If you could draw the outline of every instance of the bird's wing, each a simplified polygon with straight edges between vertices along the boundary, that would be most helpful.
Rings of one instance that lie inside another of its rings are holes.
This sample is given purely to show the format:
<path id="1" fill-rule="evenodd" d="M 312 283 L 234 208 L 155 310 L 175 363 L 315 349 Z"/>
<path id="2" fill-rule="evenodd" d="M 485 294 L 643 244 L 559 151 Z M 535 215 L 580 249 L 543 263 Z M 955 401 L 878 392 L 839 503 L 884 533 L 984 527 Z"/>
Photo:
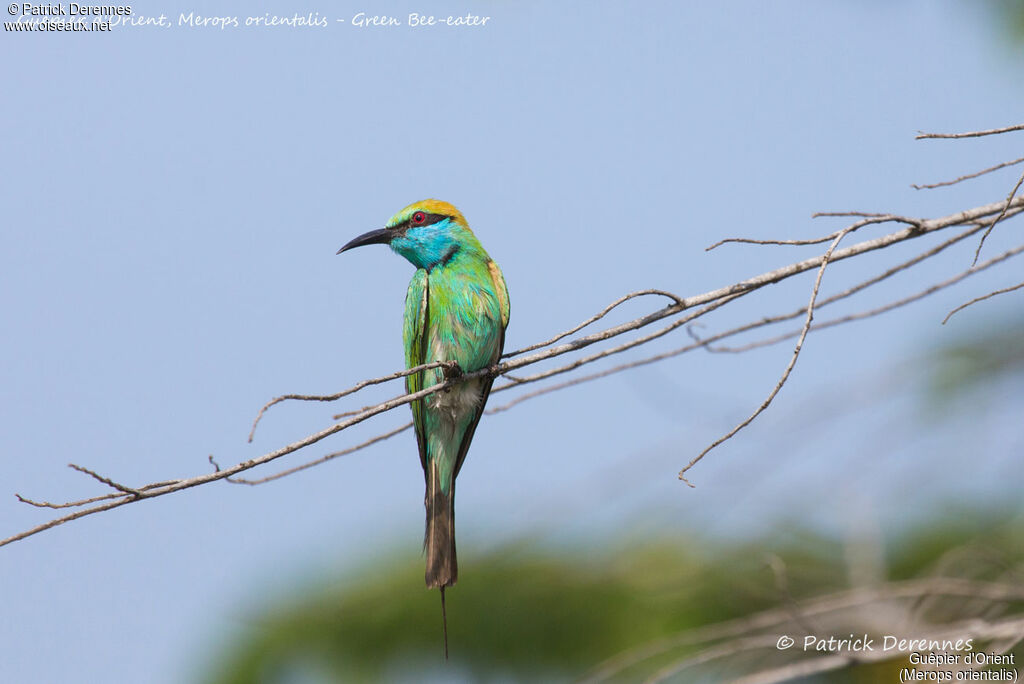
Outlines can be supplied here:
<path id="1" fill-rule="evenodd" d="M 426 363 L 427 335 L 429 316 L 428 296 L 429 290 L 426 270 L 418 269 L 412 278 L 407 293 L 403 327 L 403 338 L 405 349 L 406 367 L 411 368 Z M 427 448 L 423 399 L 411 402 L 416 436 L 422 468 L 427 469 Z M 406 377 L 406 386 L 408 394 L 422 390 L 424 372 L 420 371 Z"/>
<path id="2" fill-rule="evenodd" d="M 501 270 L 494 261 L 488 261 L 487 266 L 498 302 L 501 319 L 498 342 L 489 365 L 493 365 L 499 361 L 503 352 L 505 337 L 505 332 L 510 316 L 510 307 L 507 289 Z M 488 377 L 483 379 L 479 404 L 475 415 L 466 430 L 461 441 L 453 473 L 453 485 L 467 454 L 478 423 L 484 411 L 485 405 L 493 383 L 494 377 Z"/>
<path id="3" fill-rule="evenodd" d="M 487 267 L 495 288 L 498 299 L 502 320 L 502 341 L 499 347 L 503 349 L 504 335 L 504 330 L 508 324 L 510 316 L 510 306 L 507 288 L 503 275 L 497 264 L 493 261 L 488 261 Z M 501 352 L 499 348 L 499 359 Z"/>

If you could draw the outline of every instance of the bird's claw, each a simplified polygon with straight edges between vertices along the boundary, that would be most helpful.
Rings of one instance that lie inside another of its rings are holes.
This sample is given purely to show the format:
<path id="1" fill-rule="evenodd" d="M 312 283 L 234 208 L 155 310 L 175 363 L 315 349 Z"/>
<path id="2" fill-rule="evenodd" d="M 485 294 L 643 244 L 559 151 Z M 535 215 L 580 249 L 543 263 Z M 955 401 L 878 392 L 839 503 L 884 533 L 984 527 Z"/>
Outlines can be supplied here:
<path id="1" fill-rule="evenodd" d="M 452 360 L 443 363 L 441 367 L 446 380 L 456 379 L 462 376 L 464 373 L 457 361 Z"/>

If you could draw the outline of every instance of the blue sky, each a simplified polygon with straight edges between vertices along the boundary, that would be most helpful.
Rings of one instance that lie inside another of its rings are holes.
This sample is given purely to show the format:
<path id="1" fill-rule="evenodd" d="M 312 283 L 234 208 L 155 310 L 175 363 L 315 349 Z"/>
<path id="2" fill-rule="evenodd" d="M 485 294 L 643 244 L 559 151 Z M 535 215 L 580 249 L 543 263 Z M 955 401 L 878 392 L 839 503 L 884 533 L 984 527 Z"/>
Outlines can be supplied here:
<path id="1" fill-rule="evenodd" d="M 851 209 L 937 216 L 1004 198 L 1016 179 L 1013 170 L 946 191 L 916 192 L 909 184 L 942 180 L 1019 156 L 1020 138 L 914 142 L 917 130 L 958 131 L 1020 123 L 1022 46 L 1009 42 L 979 4 L 949 2 L 695 3 L 390 3 L 387 12 L 490 15 L 484 27 L 353 27 L 350 19 L 367 5 L 302 6 L 333 20 L 326 28 L 119 28 L 104 34 L 13 34 L 0 38 L 3 220 L 0 224 L 0 439 L 0 537 L 47 519 L 12 494 L 57 500 L 102 493 L 100 486 L 64 466 L 75 461 L 131 485 L 206 472 L 208 453 L 225 465 L 255 456 L 330 424 L 330 407 L 280 406 L 265 421 L 252 446 L 244 438 L 261 403 L 283 392 L 328 393 L 401 367 L 401 306 L 412 267 L 383 247 L 334 256 L 338 247 L 414 200 L 435 197 L 456 203 L 505 273 L 513 306 L 506 348 L 522 347 L 576 323 L 627 291 L 651 287 L 695 295 L 816 253 L 817 248 L 729 246 L 706 254 L 703 248 L 722 237 L 806 238 L 842 225 L 808 218 L 812 212 Z M 812 335 L 791 379 L 768 414 L 693 470 L 694 491 L 675 480 L 677 469 L 759 404 L 789 360 L 789 343 L 740 356 L 694 354 L 533 401 L 483 420 L 459 483 L 460 556 L 527 533 L 554 540 L 651 533 L 755 534 L 783 520 L 798 520 L 840 533 L 862 524 L 894 525 L 926 516 L 937 502 L 998 500 L 1020 476 L 1019 387 L 997 384 L 969 417 L 927 415 L 920 402 L 928 350 L 990 328 L 1020 306 L 1009 294 L 938 324 L 949 309 L 978 294 L 1019 281 L 1019 266 L 1012 262 L 889 316 Z M 421 544 L 423 478 L 410 434 L 262 488 L 216 484 L 84 519 L 0 549 L 4 612 L 0 679 L 7 681 L 188 680 L 274 592 L 293 590 L 318 572 L 366 564 L 378 550 Z M 920 267 L 843 309 L 852 312 L 916 290 L 969 266 L 973 244 Z M 708 323 L 710 329 L 807 303 L 811 275 L 776 286 Z M 917 244 L 829 269 L 822 290 L 831 293 L 925 247 Z M 408 420 L 403 409 L 356 428 L 307 454 L 310 459 Z M 290 14 L 297 6 L 269 2 L 204 5 L 210 15 Z M 1020 242 L 1020 228 L 1011 221 L 992 235 L 983 255 L 992 256 Z M 197 6 L 157 3 L 135 12 L 176 18 Z M 682 330 L 650 351 L 682 345 Z M 637 302 L 614 320 L 646 310 Z"/>

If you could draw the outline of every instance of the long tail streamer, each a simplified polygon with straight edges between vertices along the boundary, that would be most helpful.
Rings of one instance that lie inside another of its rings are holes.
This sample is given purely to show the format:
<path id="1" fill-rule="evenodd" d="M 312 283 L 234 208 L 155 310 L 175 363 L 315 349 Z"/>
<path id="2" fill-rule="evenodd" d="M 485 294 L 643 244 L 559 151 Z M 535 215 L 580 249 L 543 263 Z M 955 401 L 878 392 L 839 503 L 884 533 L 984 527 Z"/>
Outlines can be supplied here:
<path id="1" fill-rule="evenodd" d="M 444 653 L 445 661 L 448 661 L 448 646 L 447 625 L 445 599 L 445 587 L 441 585 L 440 590 L 442 613 L 443 625 Z"/>

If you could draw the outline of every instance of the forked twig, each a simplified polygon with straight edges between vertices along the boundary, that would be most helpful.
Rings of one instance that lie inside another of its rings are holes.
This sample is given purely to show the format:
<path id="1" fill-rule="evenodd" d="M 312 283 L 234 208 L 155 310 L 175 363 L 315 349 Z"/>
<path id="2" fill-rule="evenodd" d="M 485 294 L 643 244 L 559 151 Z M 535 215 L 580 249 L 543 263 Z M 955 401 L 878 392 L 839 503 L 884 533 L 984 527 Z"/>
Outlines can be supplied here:
<path id="1" fill-rule="evenodd" d="M 770 405 L 785 383 L 794 368 L 811 325 L 815 306 L 821 282 L 826 268 L 833 253 L 842 239 L 859 226 L 855 224 L 840 232 L 835 238 L 821 260 L 808 305 L 804 325 L 789 362 L 776 385 L 759 407 L 746 419 L 740 423 L 727 433 L 713 442 L 689 462 L 678 474 L 678 478 L 692 487 L 694 486 L 686 479 L 685 474 L 708 453 L 713 449 L 732 437 L 748 425 Z"/>

